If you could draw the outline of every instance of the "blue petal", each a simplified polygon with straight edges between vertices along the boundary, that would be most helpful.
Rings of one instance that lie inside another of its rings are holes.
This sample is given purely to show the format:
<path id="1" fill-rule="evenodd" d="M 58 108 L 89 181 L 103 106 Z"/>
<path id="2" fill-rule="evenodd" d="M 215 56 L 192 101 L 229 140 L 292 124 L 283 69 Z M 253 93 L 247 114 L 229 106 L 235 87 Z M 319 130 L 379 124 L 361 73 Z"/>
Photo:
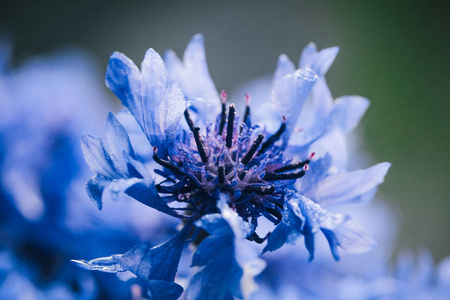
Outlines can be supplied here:
<path id="1" fill-rule="evenodd" d="M 366 231 L 357 224 L 351 220 L 347 220 L 347 221 L 335 229 L 333 230 L 338 246 L 344 250 L 350 253 L 358 254 L 367 252 L 373 249 L 376 245 L 375 241 L 370 237 Z"/>
<path id="2" fill-rule="evenodd" d="M 113 163 L 110 158 L 104 147 L 102 140 L 99 138 L 86 133 L 84 133 L 81 138 L 82 142 L 82 149 L 86 162 L 90 166 L 91 170 L 97 174 L 110 178 L 117 178 L 122 176 L 114 167 Z"/>
<path id="3" fill-rule="evenodd" d="M 390 163 L 381 163 L 365 170 L 360 170 L 348 173 L 332 175 L 319 182 L 315 187 L 310 189 L 305 195 L 321 205 L 342 204 L 368 192 L 384 181 L 384 178 L 390 166 Z"/>
<path id="4" fill-rule="evenodd" d="M 312 63 L 316 54 L 317 54 L 317 46 L 314 44 L 316 43 L 310 42 L 303 50 L 300 59 L 299 63 L 299 67 L 300 69 L 304 69 L 310 66 Z"/>
<path id="5" fill-rule="evenodd" d="M 166 50 L 164 53 L 163 59 L 166 67 L 166 69 L 171 79 L 174 80 L 176 79 L 179 80 L 183 78 L 184 67 L 183 63 L 178 57 L 174 51 L 170 49 L 171 50 Z"/>
<path id="6" fill-rule="evenodd" d="M 337 239 L 335 235 L 331 230 L 325 229 L 321 229 L 321 230 L 325 236 L 329 245 L 333 256 L 336 261 L 338 261 L 340 258 L 337 248 L 338 244 Z"/>
<path id="7" fill-rule="evenodd" d="M 100 211 L 102 208 L 102 197 L 104 189 L 109 185 L 110 181 L 99 175 L 89 179 L 86 186 L 88 194 L 93 201 L 97 206 L 97 207 Z"/>
<path id="8" fill-rule="evenodd" d="M 356 96 L 345 96 L 335 100 L 334 103 L 333 109 L 329 117 L 331 127 L 336 127 L 341 129 L 345 134 L 349 134 L 359 123 L 362 117 L 368 108 L 370 103 L 367 99 L 362 97 Z"/>
<path id="9" fill-rule="evenodd" d="M 346 220 L 346 217 L 340 214 L 334 214 L 327 211 L 323 209 L 317 204 L 308 198 L 303 196 L 296 193 L 294 193 L 289 196 L 289 199 L 287 205 L 298 219 L 303 221 L 309 225 L 311 232 L 315 233 L 321 228 L 329 229 L 331 230 L 336 228 Z M 303 228 L 299 228 L 299 230 L 303 230 Z"/>
<path id="10" fill-rule="evenodd" d="M 122 272 L 126 271 L 121 264 L 121 259 L 122 255 L 111 255 L 113 256 L 99 258 L 88 261 L 82 260 L 70 260 L 74 263 L 79 267 L 87 270 L 91 270 L 112 273 Z"/>
<path id="11" fill-rule="evenodd" d="M 207 264 L 211 258 L 212 258 L 224 247 L 231 247 L 234 245 L 224 245 L 224 243 L 233 243 L 233 239 L 225 238 L 222 236 L 211 236 L 204 239 L 199 246 L 194 254 L 192 261 L 192 266 L 203 266 Z"/>
<path id="12" fill-rule="evenodd" d="M 272 85 L 273 85 L 285 76 L 291 74 L 295 72 L 295 67 L 293 63 L 290 60 L 287 55 L 283 54 L 281 55 L 280 55 L 277 63 L 277 67 L 273 77 Z"/>
<path id="13" fill-rule="evenodd" d="M 105 78 L 105 82 L 108 88 L 110 88 L 121 101 L 124 106 L 127 107 L 134 116 L 143 129 L 144 127 L 143 112 L 141 90 L 141 76 L 139 70 L 131 60 L 123 54 L 115 51 L 111 56 L 108 65 Z"/>
<path id="14" fill-rule="evenodd" d="M 128 188 L 125 192 L 126 194 L 142 203 L 159 211 L 175 217 L 181 217 L 177 213 L 168 206 L 165 201 L 161 198 L 157 192 L 153 182 L 146 181 L 148 182 L 139 182 Z"/>
<path id="15" fill-rule="evenodd" d="M 117 120 L 112 113 L 109 113 L 106 123 L 106 137 L 110 151 L 111 158 L 115 165 L 116 169 L 120 169 L 123 174 L 127 173 L 128 166 L 127 165 L 127 158 L 130 157 L 134 159 L 137 159 L 132 148 L 130 140 L 126 131 L 124 127 Z"/>
<path id="16" fill-rule="evenodd" d="M 130 111 L 147 136 L 153 146 L 157 146 L 162 152 L 167 147 L 163 133 L 168 128 L 173 131 L 181 115 L 179 111 L 184 109 L 184 102 L 180 92 L 170 89 L 171 85 L 168 79 L 168 75 L 163 62 L 159 54 L 152 49 L 148 49 L 141 66 L 142 72 L 137 68 L 132 61 L 122 54 L 118 53 L 114 53 L 111 57 L 108 67 L 106 77 L 106 84 L 119 98 L 122 102 Z M 167 107 L 173 103 L 178 103 L 177 109 L 172 112 L 167 111 Z M 161 102 L 171 101 L 169 104 L 165 102 L 161 109 Z M 161 124 L 161 118 L 165 119 Z"/>
<path id="17" fill-rule="evenodd" d="M 333 47 L 324 49 L 317 53 L 317 49 L 316 49 L 314 44 L 310 43 L 305 49 L 300 60 L 300 68 L 309 68 L 313 70 L 320 78 L 324 77 L 324 76 L 334 61 L 339 51 L 339 47 Z"/>
<path id="18" fill-rule="evenodd" d="M 204 45 L 204 39 L 202 34 L 195 34 L 188 44 L 183 56 L 183 61 L 187 72 L 188 80 L 185 84 L 188 85 L 186 96 L 191 99 L 199 97 L 203 98 L 211 104 L 211 107 L 202 109 L 205 111 L 211 110 L 215 113 L 218 113 L 220 105 L 219 97 L 215 86 L 209 74 Z M 187 86 L 183 85 L 184 90 Z"/>
<path id="19" fill-rule="evenodd" d="M 325 133 L 318 139 L 311 144 L 310 143 L 309 149 L 314 149 L 319 156 L 323 153 L 327 153 L 332 157 L 333 166 L 337 168 L 338 171 L 342 171 L 346 170 L 348 162 L 348 155 L 347 142 L 346 135 L 338 128 L 333 128 Z"/>
<path id="20" fill-rule="evenodd" d="M 121 264 L 123 268 L 131 272 L 140 278 L 144 280 L 150 279 L 155 280 L 174 281 L 183 248 L 187 237 L 192 227 L 189 223 L 183 229 L 171 238 L 171 239 L 160 245 L 152 248 L 149 243 L 140 243 L 126 253 L 121 258 Z"/>
<path id="21" fill-rule="evenodd" d="M 215 86 L 209 74 L 204 47 L 204 40 L 202 34 L 196 34 L 190 41 L 184 53 L 182 65 L 181 62 L 172 51 L 166 51 L 165 60 L 171 79 L 177 78 L 181 86 L 182 91 L 188 100 L 192 100 L 197 98 L 201 98 L 205 100 L 206 104 L 201 102 L 193 104 L 193 108 L 199 113 L 199 117 L 204 119 L 208 116 L 213 120 L 220 111 L 220 100 Z"/>
<path id="22" fill-rule="evenodd" d="M 163 61 L 159 54 L 151 48 L 146 51 L 146 52 L 141 65 L 141 87 L 142 103 L 141 103 L 144 114 L 149 113 L 152 115 L 161 102 L 164 98 L 168 84 L 168 75 Z M 151 122 L 145 127 L 150 129 L 152 120 L 151 121 L 147 116 L 144 121 Z"/>
<path id="23" fill-rule="evenodd" d="M 280 113 L 287 118 L 287 124 L 285 132 L 283 136 L 284 143 L 287 143 L 295 127 L 303 105 L 314 84 L 318 78 L 316 74 L 310 69 L 298 70 L 293 74 L 285 76 L 276 83 L 272 91 L 272 101 L 275 106 L 279 108 Z"/>
<path id="24" fill-rule="evenodd" d="M 313 87 L 302 109 L 301 113 L 295 126 L 297 128 L 293 133 L 290 141 L 290 145 L 304 146 L 309 144 L 318 139 L 326 130 L 329 123 L 329 115 L 333 107 L 333 99 L 326 82 L 325 78 L 320 78 Z"/>
<path id="25" fill-rule="evenodd" d="M 150 280 L 145 282 L 147 289 L 148 287 L 148 292 L 150 299 L 157 300 L 163 299 L 166 300 L 175 300 L 179 298 L 183 292 L 183 288 L 179 285 L 175 283 L 170 281 L 156 280 Z"/>
<path id="26" fill-rule="evenodd" d="M 291 232 L 291 230 L 284 222 L 280 222 L 282 223 L 278 224 L 270 235 L 268 239 L 267 245 L 264 248 L 262 253 L 269 251 L 271 252 L 276 250 L 283 246 L 286 243 Z"/>
<path id="27" fill-rule="evenodd" d="M 241 244 L 246 236 L 250 231 L 250 226 L 239 217 L 228 205 L 225 198 L 222 196 L 218 204 L 222 214 L 207 215 L 198 220 L 195 224 L 209 232 L 210 236 L 202 241 L 194 255 L 193 265 L 205 265 L 202 271 L 195 275 L 192 280 L 192 287 L 188 291 L 187 299 L 233 299 L 232 295 L 242 299 L 241 283 L 241 279 L 244 273 L 243 268 L 240 264 L 247 264 L 243 261 L 250 259 L 254 261 L 251 252 L 241 248 Z M 251 256 L 246 258 L 239 256 L 239 263 L 238 261 L 237 250 L 242 255 Z"/>
<path id="28" fill-rule="evenodd" d="M 314 257 L 314 235 L 320 229 L 335 230 L 348 219 L 340 214 L 334 214 L 326 211 L 309 199 L 290 190 L 286 197 L 286 201 L 284 207 L 282 223 L 280 223 L 269 237 L 267 246 L 264 248 L 263 252 L 276 250 L 282 246 L 287 242 L 292 242 L 299 236 L 304 235 L 305 239 L 305 245 L 310 254 L 309 260 L 311 261 Z"/>
<path id="29" fill-rule="evenodd" d="M 301 194 L 306 194 L 309 189 L 314 186 L 325 178 L 329 175 L 329 170 L 332 164 L 331 156 L 327 153 L 322 157 L 316 160 L 314 160 L 309 164 L 310 168 L 308 171 L 307 175 L 297 182 L 300 183 L 296 187 L 297 191 Z"/>
<path id="30" fill-rule="evenodd" d="M 183 115 L 186 108 L 186 102 L 177 82 L 174 82 L 169 86 L 166 94 L 164 99 L 161 103 L 159 109 L 160 127 L 162 132 L 164 132 L 166 136 L 166 142 L 171 142 L 174 140 L 176 132 L 180 119 Z"/>
<path id="31" fill-rule="evenodd" d="M 306 247 L 308 251 L 310 256 L 309 255 L 308 261 L 311 262 L 314 258 L 315 245 L 315 241 L 314 234 L 309 227 L 308 225 L 305 231 L 304 229 L 303 232 L 305 240 L 305 247 Z"/>

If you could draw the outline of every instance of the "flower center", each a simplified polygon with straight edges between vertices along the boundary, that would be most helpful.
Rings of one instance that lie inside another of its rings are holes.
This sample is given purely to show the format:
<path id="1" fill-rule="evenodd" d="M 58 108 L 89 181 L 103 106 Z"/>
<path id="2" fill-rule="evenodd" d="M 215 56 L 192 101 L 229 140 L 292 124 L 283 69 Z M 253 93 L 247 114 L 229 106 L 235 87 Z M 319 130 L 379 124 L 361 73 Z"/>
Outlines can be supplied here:
<path id="1" fill-rule="evenodd" d="M 154 150 L 154 161 L 164 167 L 166 171 L 156 170 L 158 174 L 164 177 L 164 181 L 156 185 L 158 192 L 162 194 L 169 194 L 168 201 L 175 201 L 186 204 L 178 209 L 188 211 L 191 218 L 197 219 L 206 214 L 218 213 L 217 202 L 221 194 L 228 194 L 230 201 L 230 206 L 246 221 L 252 223 L 253 233 L 248 239 L 261 243 L 268 237 L 260 238 L 254 231 L 257 226 L 259 217 L 263 216 L 275 224 L 281 222 L 285 193 L 285 187 L 294 183 L 296 179 L 303 177 L 308 169 L 308 165 L 313 154 L 307 160 L 292 163 L 292 159 L 286 159 L 280 148 L 275 145 L 285 131 L 286 125 L 285 116 L 277 132 L 267 138 L 263 133 L 255 134 L 256 129 L 250 125 L 250 108 L 249 103 L 250 97 L 246 95 L 247 104 L 243 119 L 239 127 L 237 125 L 236 109 L 233 103 L 226 111 L 226 94 L 222 93 L 222 110 L 213 129 L 211 124 L 207 125 L 204 137 L 200 133 L 200 128 L 195 126 L 187 109 L 184 114 L 191 131 L 190 135 L 185 134 L 179 138 L 173 150 L 169 155 L 170 160 L 164 160 L 158 156 L 156 146 Z"/>

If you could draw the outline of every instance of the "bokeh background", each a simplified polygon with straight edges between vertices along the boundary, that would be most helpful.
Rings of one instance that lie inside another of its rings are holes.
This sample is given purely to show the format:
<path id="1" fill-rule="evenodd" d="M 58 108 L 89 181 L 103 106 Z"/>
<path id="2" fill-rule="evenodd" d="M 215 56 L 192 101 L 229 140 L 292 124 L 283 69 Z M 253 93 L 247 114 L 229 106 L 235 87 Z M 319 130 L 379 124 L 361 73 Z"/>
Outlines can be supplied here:
<path id="1" fill-rule="evenodd" d="M 0 29 L 3 35 L 8 35 L 14 44 L 14 63 L 18 65 L 27 58 L 75 47 L 89 51 L 98 62 L 99 74 L 104 73 L 110 53 L 117 50 L 125 53 L 136 62 L 140 62 L 147 48 L 151 47 L 161 53 L 170 47 L 180 55 L 191 36 L 199 32 L 204 33 L 210 71 L 218 89 L 232 90 L 253 79 L 273 72 L 279 54 L 285 53 L 296 62 L 304 46 L 312 40 L 321 48 L 338 45 L 342 50 L 326 77 L 334 97 L 349 94 L 363 95 L 371 100 L 371 106 L 360 127 L 367 148 L 375 162 L 392 161 L 392 167 L 380 192 L 397 213 L 401 227 L 398 244 L 398 250 L 429 248 L 437 261 L 450 253 L 450 119 L 450 65 L 448 57 L 450 53 L 450 6 L 428 1 L 296 1 L 292 0 L 270 1 L 74 1 L 35 1 L 13 0 L 0 2 Z M 112 101 L 119 102 L 109 93 Z"/>

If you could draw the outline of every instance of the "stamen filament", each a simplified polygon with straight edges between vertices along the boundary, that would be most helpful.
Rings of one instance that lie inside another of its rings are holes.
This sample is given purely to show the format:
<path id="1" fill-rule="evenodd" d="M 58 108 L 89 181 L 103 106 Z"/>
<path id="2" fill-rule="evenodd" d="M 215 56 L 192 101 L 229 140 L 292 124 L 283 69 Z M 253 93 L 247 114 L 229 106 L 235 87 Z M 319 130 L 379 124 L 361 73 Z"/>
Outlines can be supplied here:
<path id="1" fill-rule="evenodd" d="M 205 150 L 199 134 L 200 129 L 201 128 L 198 127 L 194 128 L 193 132 L 199 154 L 203 163 L 206 164 L 207 162 L 207 158 Z"/>
<path id="2" fill-rule="evenodd" d="M 268 139 L 262 144 L 262 146 L 257 155 L 260 155 L 265 152 L 265 150 L 274 144 L 280 137 L 284 131 L 286 127 L 286 118 L 287 117 L 283 116 L 283 122 L 277 132 Z"/>
<path id="3" fill-rule="evenodd" d="M 184 112 L 184 115 L 188 125 L 191 131 L 193 131 L 193 130 L 195 126 L 192 120 L 188 111 L 188 110 L 187 108 Z"/>
<path id="4" fill-rule="evenodd" d="M 253 156 L 258 148 L 262 142 L 264 138 L 264 134 L 260 133 L 255 140 L 249 150 L 246 154 L 241 161 L 241 162 L 244 166 L 248 164 L 253 157 Z"/>

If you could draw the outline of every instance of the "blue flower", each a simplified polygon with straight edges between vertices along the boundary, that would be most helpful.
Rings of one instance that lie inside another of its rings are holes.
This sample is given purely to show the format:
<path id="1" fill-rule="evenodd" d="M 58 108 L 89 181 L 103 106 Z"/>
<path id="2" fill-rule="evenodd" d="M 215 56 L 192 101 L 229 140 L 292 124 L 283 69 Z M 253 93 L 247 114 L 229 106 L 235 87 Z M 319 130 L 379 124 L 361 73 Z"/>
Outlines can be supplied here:
<path id="1" fill-rule="evenodd" d="M 87 261 L 74 261 L 85 269 L 112 272 L 131 272 L 144 281 L 152 298 L 176 299 L 184 291 L 175 281 L 177 267 L 185 244 L 189 240 L 196 248 L 191 265 L 201 267 L 191 279 L 186 292 L 187 299 L 226 299 L 247 297 L 249 293 L 242 282 L 248 282 L 262 269 L 257 267 L 246 276 L 240 245 L 267 243 L 263 252 L 276 250 L 285 244 L 303 236 L 312 261 L 314 254 L 316 232 L 321 232 L 326 237 L 335 260 L 339 258 L 338 247 L 352 253 L 361 253 L 370 250 L 375 243 L 364 230 L 346 215 L 333 213 L 324 208 L 333 205 L 367 201 L 384 178 L 391 164 L 382 163 L 365 170 L 346 171 L 345 138 L 354 129 L 367 108 L 368 100 L 356 96 L 346 97 L 333 101 L 323 77 L 337 55 L 338 48 L 330 48 L 318 52 L 313 44 L 308 45 L 303 52 L 298 71 L 285 55 L 281 56 L 272 83 L 269 100 L 259 106 L 255 113 L 250 107 L 250 95 L 245 95 L 246 105 L 244 113 L 240 116 L 234 104 L 227 105 L 227 95 L 224 91 L 219 95 L 209 75 L 205 56 L 202 35 L 192 37 L 181 62 L 172 51 L 166 52 L 165 61 L 152 49 L 148 50 L 139 70 L 131 60 L 121 53 L 113 53 L 106 74 L 106 83 L 132 115 L 153 148 L 152 160 L 148 161 L 134 151 L 134 145 L 126 129 L 112 114 L 108 115 L 106 130 L 107 148 L 99 138 L 85 133 L 82 138 L 83 151 L 87 162 L 97 175 L 88 182 L 88 192 L 100 209 L 105 196 L 122 192 L 144 204 L 181 221 L 183 229 L 165 243 L 153 248 L 146 244 L 139 244 L 125 254 Z M 269 232 L 262 232 L 259 224 L 266 222 L 273 224 Z M 256 115 L 262 108 L 271 113 L 266 118 Z M 255 261 L 253 256 L 246 261 Z"/>

